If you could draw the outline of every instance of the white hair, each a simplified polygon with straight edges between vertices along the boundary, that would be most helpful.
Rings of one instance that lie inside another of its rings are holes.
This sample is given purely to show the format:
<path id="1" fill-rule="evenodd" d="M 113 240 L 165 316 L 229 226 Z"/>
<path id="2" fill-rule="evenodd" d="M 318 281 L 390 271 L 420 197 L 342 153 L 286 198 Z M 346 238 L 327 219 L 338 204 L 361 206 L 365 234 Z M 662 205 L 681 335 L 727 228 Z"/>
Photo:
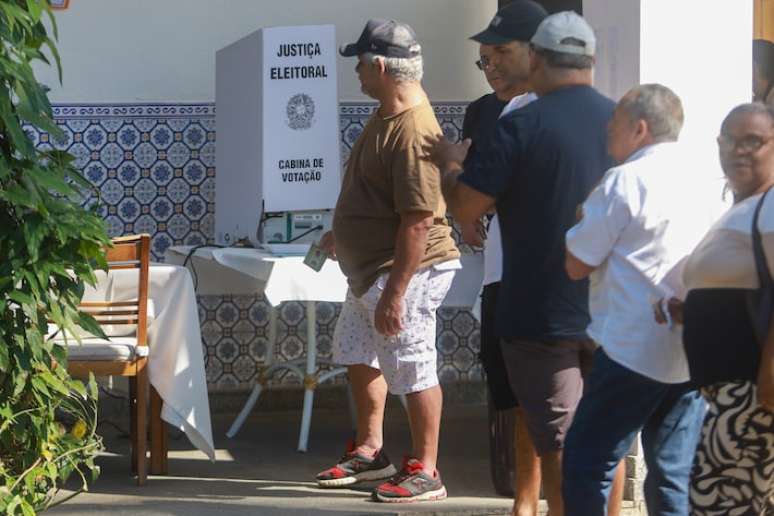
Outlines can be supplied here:
<path id="1" fill-rule="evenodd" d="M 364 56 L 366 61 L 373 64 L 380 60 L 384 62 L 386 72 L 398 82 L 421 82 L 423 75 L 423 59 L 421 55 L 411 58 L 404 58 L 388 57 L 368 53 Z"/>

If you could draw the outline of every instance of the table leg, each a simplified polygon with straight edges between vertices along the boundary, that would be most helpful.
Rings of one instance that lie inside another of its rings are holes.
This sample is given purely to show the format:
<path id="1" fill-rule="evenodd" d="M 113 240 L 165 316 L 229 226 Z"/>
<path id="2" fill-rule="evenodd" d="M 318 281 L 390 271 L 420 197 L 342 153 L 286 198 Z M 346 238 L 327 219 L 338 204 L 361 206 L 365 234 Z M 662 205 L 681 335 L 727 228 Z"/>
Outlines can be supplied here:
<path id="1" fill-rule="evenodd" d="M 266 365 L 267 367 L 273 364 L 275 360 L 276 345 L 277 339 L 277 325 L 278 309 L 269 304 L 269 314 L 268 337 L 267 335 L 268 344 L 266 352 Z"/>
<path id="2" fill-rule="evenodd" d="M 158 475 L 166 475 L 168 472 L 168 432 L 166 422 L 161 419 L 161 414 L 163 401 L 155 388 L 151 385 L 150 392 L 150 403 L 151 463 L 151 474 Z"/>
<path id="3" fill-rule="evenodd" d="M 237 417 L 225 435 L 229 438 L 233 438 L 238 432 L 258 400 L 263 389 L 266 376 L 274 361 L 274 356 L 276 344 L 277 330 L 277 311 L 273 306 L 269 305 L 268 342 L 266 352 L 266 370 L 259 371 L 258 377 L 251 393 Z"/>
<path id="4" fill-rule="evenodd" d="M 255 384 L 251 393 L 237 417 L 225 435 L 229 438 L 233 438 L 238 432 L 258 400 L 263 388 L 262 384 L 259 382 Z"/>
<path id="5" fill-rule="evenodd" d="M 313 301 L 306 301 L 307 330 L 307 345 L 306 368 L 304 381 L 305 391 L 301 426 L 298 444 L 298 452 L 307 452 L 309 432 L 310 428 L 314 393 L 317 383 L 316 374 L 316 303 Z"/>

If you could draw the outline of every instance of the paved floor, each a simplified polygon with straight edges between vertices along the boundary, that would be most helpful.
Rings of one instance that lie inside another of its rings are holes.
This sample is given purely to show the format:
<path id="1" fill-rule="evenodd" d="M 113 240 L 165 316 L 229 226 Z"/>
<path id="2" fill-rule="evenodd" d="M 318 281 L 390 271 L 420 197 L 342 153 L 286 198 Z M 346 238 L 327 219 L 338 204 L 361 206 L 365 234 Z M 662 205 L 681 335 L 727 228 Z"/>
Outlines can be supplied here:
<path id="1" fill-rule="evenodd" d="M 316 472 L 329 466 L 341 455 L 350 427 L 346 409 L 314 412 L 308 453 L 302 454 L 295 451 L 300 413 L 267 413 L 254 415 L 245 425 L 237 437 L 229 441 L 224 435 L 232 416 L 217 416 L 213 422 L 218 461 L 211 464 L 202 453 L 192 449 L 185 437 L 170 440 L 169 476 L 150 477 L 147 486 L 137 487 L 128 472 L 128 440 L 106 425 L 100 426 L 106 438 L 108 452 L 98 460 L 103 472 L 89 490 L 50 511 L 57 515 L 183 515 L 187 516 L 252 514 L 273 516 L 318 514 L 325 515 L 489 515 L 510 513 L 510 500 L 496 495 L 490 483 L 486 434 L 486 408 L 482 406 L 464 406 L 447 410 L 443 420 L 440 469 L 451 497 L 442 502 L 393 505 L 371 502 L 368 488 L 333 490 L 320 490 L 311 480 Z M 400 407 L 389 408 L 385 425 L 387 452 L 397 464 L 410 443 L 405 416 Z"/>

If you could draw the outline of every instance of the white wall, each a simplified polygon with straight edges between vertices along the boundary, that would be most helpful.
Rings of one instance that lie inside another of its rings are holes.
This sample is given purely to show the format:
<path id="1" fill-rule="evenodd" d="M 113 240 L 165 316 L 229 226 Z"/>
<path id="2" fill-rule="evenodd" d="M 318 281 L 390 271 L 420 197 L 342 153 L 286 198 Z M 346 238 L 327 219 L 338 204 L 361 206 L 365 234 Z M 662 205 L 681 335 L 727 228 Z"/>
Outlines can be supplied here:
<path id="1" fill-rule="evenodd" d="M 691 194 L 719 197 L 725 181 L 718 162 L 716 139 L 722 120 L 733 107 L 751 100 L 751 47 L 753 20 L 752 2 L 733 0 L 734 8 L 729 8 L 729 2 L 710 0 L 703 2 L 680 0 L 619 0 L 612 6 L 610 0 L 583 0 L 584 13 L 598 36 L 598 51 L 601 57 L 596 71 L 597 85 L 602 91 L 616 100 L 632 86 L 647 83 L 660 83 L 669 87 L 682 99 L 685 116 L 685 123 L 680 138 L 684 146 L 690 150 L 691 160 L 679 173 L 697 173 L 696 191 Z"/>
<path id="2" fill-rule="evenodd" d="M 64 68 L 64 85 L 60 87 L 53 68 L 37 67 L 38 78 L 52 88 L 50 98 L 54 103 L 119 102 L 198 102 L 214 100 L 214 59 L 216 50 L 263 26 L 335 23 L 339 44 L 356 41 L 368 17 L 396 18 L 413 26 L 423 47 L 426 61 L 425 86 L 432 101 L 473 99 L 488 91 L 483 76 L 473 65 L 478 56 L 478 45 L 466 38 L 486 27 L 496 9 L 497 0 L 394 0 L 384 1 L 348 0 L 72 0 L 68 9 L 56 14 L 60 32 L 59 48 Z M 353 72 L 355 60 L 338 57 L 339 94 L 340 100 L 364 100 Z"/>

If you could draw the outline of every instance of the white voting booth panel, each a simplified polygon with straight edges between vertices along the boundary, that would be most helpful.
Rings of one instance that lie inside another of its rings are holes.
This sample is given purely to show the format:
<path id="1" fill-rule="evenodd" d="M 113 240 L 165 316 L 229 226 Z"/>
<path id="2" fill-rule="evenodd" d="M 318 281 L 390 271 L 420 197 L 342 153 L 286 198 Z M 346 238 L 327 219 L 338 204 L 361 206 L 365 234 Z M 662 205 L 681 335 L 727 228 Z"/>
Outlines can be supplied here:
<path id="1" fill-rule="evenodd" d="M 595 87 L 616 101 L 636 84 L 659 83 L 671 88 L 681 99 L 686 120 L 679 140 L 690 150 L 691 162 L 683 165 L 676 173 L 697 173 L 697 196 L 702 190 L 720 199 L 724 184 L 723 175 L 718 162 L 716 140 L 722 120 L 733 107 L 751 100 L 751 47 L 753 23 L 753 4 L 745 1 L 629 0 L 583 0 L 583 14 L 594 29 L 597 37 L 597 61 L 595 69 Z M 724 207 L 719 201 L 710 216 L 715 218 Z"/>
<path id="2" fill-rule="evenodd" d="M 335 205 L 340 187 L 340 157 L 336 70 L 336 52 L 335 29 L 332 25 L 263 28 L 218 51 L 216 55 L 216 129 L 218 136 L 216 156 L 215 236 L 217 243 L 229 245 L 243 238 L 257 242 L 260 217 L 265 213 L 332 209 Z"/>

